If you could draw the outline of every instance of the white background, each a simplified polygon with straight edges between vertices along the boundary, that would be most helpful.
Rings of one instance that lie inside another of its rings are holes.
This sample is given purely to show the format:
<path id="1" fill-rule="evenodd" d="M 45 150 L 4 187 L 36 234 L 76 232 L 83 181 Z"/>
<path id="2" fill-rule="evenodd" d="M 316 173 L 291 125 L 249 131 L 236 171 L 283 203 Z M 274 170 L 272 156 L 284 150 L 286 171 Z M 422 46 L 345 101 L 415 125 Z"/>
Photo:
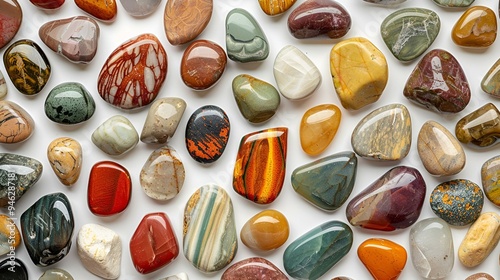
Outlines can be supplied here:
<path id="1" fill-rule="evenodd" d="M 32 137 L 24 143 L 0 146 L 0 151 L 26 155 L 37 159 L 44 164 L 44 171 L 40 180 L 16 205 L 18 217 L 42 195 L 55 192 L 64 192 L 71 200 L 75 221 L 72 249 L 63 260 L 52 266 L 65 269 L 77 279 L 92 279 L 96 278 L 83 267 L 77 255 L 76 238 L 79 229 L 86 223 L 97 223 L 112 229 L 121 236 L 123 247 L 120 279 L 156 279 L 185 271 L 191 279 L 219 279 L 223 271 L 209 275 L 199 272 L 187 261 L 182 252 L 182 226 L 184 205 L 195 190 L 204 184 L 215 183 L 225 188 L 232 198 L 238 233 L 248 218 L 265 209 L 275 209 L 284 213 L 290 223 L 290 237 L 282 247 L 272 252 L 264 253 L 252 251 L 239 242 L 238 251 L 232 263 L 253 256 L 265 257 L 284 271 L 282 257 L 286 246 L 311 229 L 329 220 L 340 220 L 346 222 L 345 205 L 331 214 L 314 207 L 293 191 L 290 181 L 291 172 L 297 167 L 324 156 L 351 149 L 350 139 L 352 131 L 361 118 L 378 107 L 396 102 L 404 104 L 410 110 L 413 126 L 412 147 L 408 156 L 399 162 L 378 162 L 359 158 L 358 175 L 350 199 L 391 168 L 398 165 L 413 166 L 420 170 L 427 182 L 427 195 L 420 218 L 435 217 L 429 205 L 429 196 L 434 187 L 442 182 L 457 178 L 465 178 L 481 184 L 480 167 L 488 159 L 498 154 L 498 147 L 480 151 L 466 146 L 467 163 L 463 171 L 456 176 L 440 178 L 431 177 L 421 163 L 416 150 L 416 139 L 421 126 L 427 120 L 436 120 L 453 132 L 456 122 L 462 117 L 490 101 L 500 106 L 499 101 L 481 91 L 480 81 L 489 68 L 500 56 L 500 42 L 496 42 L 489 48 L 480 50 L 462 49 L 451 42 L 451 29 L 465 9 L 446 9 L 436 6 L 432 0 L 410 0 L 396 8 L 387 8 L 371 5 L 359 0 L 340 0 L 352 16 L 352 28 L 344 38 L 360 36 L 368 38 L 385 54 L 389 65 L 389 82 L 379 101 L 357 111 L 348 111 L 342 108 L 334 89 L 329 70 L 329 54 L 333 45 L 340 41 L 324 38 L 298 41 L 289 34 L 286 23 L 290 10 L 281 16 L 270 17 L 262 12 L 257 0 L 215 0 L 212 18 L 206 29 L 198 38 L 211 40 L 225 48 L 225 17 L 230 10 L 237 7 L 247 9 L 265 30 L 271 47 L 269 56 L 264 62 L 243 64 L 229 60 L 225 72 L 217 85 L 207 91 L 196 92 L 185 86 L 180 77 L 180 63 L 183 52 L 187 46 L 173 46 L 168 43 L 163 27 L 164 0 L 153 14 L 145 18 L 135 18 L 128 15 L 119 2 L 117 20 L 112 23 L 99 23 L 101 30 L 98 53 L 90 65 L 77 65 L 54 53 L 40 41 L 37 30 L 44 22 L 85 14 L 70 0 L 59 11 L 47 12 L 38 9 L 27 1 L 21 0 L 24 16 L 21 29 L 12 42 L 27 38 L 34 40 L 43 48 L 52 65 L 52 75 L 46 87 L 37 96 L 27 97 L 18 92 L 8 78 L 3 63 L 0 68 L 8 81 L 9 92 L 6 99 L 15 101 L 27 110 L 36 121 L 36 128 Z M 139 183 L 139 172 L 150 153 L 159 146 L 140 143 L 131 152 L 119 157 L 112 157 L 99 150 L 91 141 L 91 134 L 101 123 L 112 115 L 121 114 L 130 119 L 140 134 L 148 108 L 130 112 L 117 109 L 104 102 L 97 93 L 97 76 L 105 60 L 114 49 L 129 38 L 146 32 L 153 33 L 161 40 L 168 54 L 168 74 L 158 97 L 179 97 L 185 99 L 188 105 L 177 132 L 169 144 L 178 151 L 186 168 L 186 180 L 180 194 L 169 202 L 158 202 L 146 196 Z M 452 53 L 463 66 L 471 87 L 472 97 L 468 106 L 461 113 L 444 115 L 432 112 L 409 102 L 402 93 L 406 80 L 419 60 L 404 64 L 395 59 L 383 42 L 379 32 L 380 24 L 387 15 L 402 7 L 418 7 L 429 8 L 437 12 L 441 19 L 441 31 L 431 48 L 442 48 Z M 309 56 L 319 69 L 323 77 L 321 85 L 311 97 L 303 101 L 293 102 L 283 98 L 277 114 L 267 123 L 256 125 L 249 124 L 241 115 L 234 100 L 231 88 L 232 79 L 239 74 L 246 73 L 276 85 L 272 70 L 273 62 L 279 50 L 288 44 L 293 44 Z M 232 188 L 232 171 L 240 139 L 246 133 L 277 126 L 289 127 L 289 135 L 286 179 L 280 196 L 271 205 L 257 205 L 239 196 Z M 175 229 L 181 250 L 177 259 L 167 266 L 149 275 L 141 275 L 133 267 L 128 248 L 129 240 L 144 214 L 162 211 L 167 213 Z M 189 156 L 184 143 L 185 126 L 189 117 L 197 108 L 207 104 L 216 104 L 227 112 L 231 123 L 229 143 L 222 157 L 212 165 L 200 165 Z M 113 160 L 125 166 L 130 172 L 133 183 L 132 199 L 128 207 L 123 213 L 107 218 L 94 216 L 88 209 L 86 198 L 89 173 L 93 164 L 102 160 Z M 61 82 L 81 82 L 92 94 L 97 106 L 95 115 L 86 123 L 74 126 L 63 126 L 52 122 L 45 116 L 43 104 L 49 91 Z M 302 151 L 299 138 L 300 119 L 306 110 L 322 103 L 333 103 L 341 108 L 343 116 L 338 133 L 327 150 L 317 157 L 310 157 Z M 83 166 L 80 179 L 74 186 L 68 188 L 59 182 L 49 165 L 45 149 L 53 139 L 62 136 L 71 136 L 81 143 L 84 153 Z M 370 275 L 358 258 L 356 251 L 361 242 L 373 237 L 390 239 L 409 249 L 409 228 L 393 232 L 366 230 L 353 227 L 354 243 L 348 255 L 324 275 L 323 280 L 343 275 L 358 279 L 371 279 Z M 499 259 L 500 248 L 496 248 L 484 263 L 472 269 L 465 268 L 458 260 L 456 253 L 468 227 L 452 227 L 455 250 L 455 265 L 448 279 L 463 279 L 476 272 L 486 272 L 500 278 Z M 33 265 L 23 244 L 17 251 L 17 256 L 26 263 L 31 279 L 37 279 L 45 269 Z M 409 258 L 400 279 L 417 279 L 417 274 Z M 498 1 L 478 0 L 473 5 L 486 5 L 498 13 Z M 486 197 L 483 211 L 499 211 Z M 299 0 L 292 9 L 305 1 Z M 3 56 L 6 46 L 0 52 Z"/>

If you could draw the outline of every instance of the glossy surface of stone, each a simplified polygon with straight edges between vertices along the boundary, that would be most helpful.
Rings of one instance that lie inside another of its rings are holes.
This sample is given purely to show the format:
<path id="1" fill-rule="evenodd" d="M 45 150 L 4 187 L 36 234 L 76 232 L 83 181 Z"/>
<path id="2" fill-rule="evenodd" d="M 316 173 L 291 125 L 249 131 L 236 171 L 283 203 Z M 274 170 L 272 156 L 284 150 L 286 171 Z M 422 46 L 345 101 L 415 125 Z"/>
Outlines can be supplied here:
<path id="1" fill-rule="evenodd" d="M 258 0 L 260 6 L 264 13 L 268 15 L 273 16 L 281 14 L 285 12 L 291 7 L 293 6 L 296 1 L 297 0 Z"/>
<path id="2" fill-rule="evenodd" d="M 0 143 L 10 144 L 11 143 L 19 143 L 24 141 L 30 138 L 35 128 L 35 123 L 30 114 L 17 104 L 11 101 L 5 100 L 0 100 Z"/>
<path id="3" fill-rule="evenodd" d="M 25 246 L 33 263 L 38 266 L 44 267 L 58 262 L 64 258 L 69 252 L 72 244 L 72 238 L 75 222 L 71 206 L 68 198 L 62 193 L 54 193 L 52 194 L 44 195 L 21 215 L 21 229 Z"/>
<path id="4" fill-rule="evenodd" d="M 54 10 L 60 8 L 65 2 L 65 0 L 30 0 L 31 3 L 37 7 L 42 9 L 49 10 Z"/>
<path id="5" fill-rule="evenodd" d="M 47 149 L 47 155 L 49 163 L 60 182 L 67 186 L 72 186 L 78 180 L 82 168 L 83 154 L 81 145 L 77 140 L 67 137 L 61 137 L 53 140 L 49 145 Z"/>
<path id="6" fill-rule="evenodd" d="M 465 144 L 471 144 L 476 147 L 484 148 L 496 145 L 500 136 L 500 113 L 493 103 L 488 103 L 470 113 L 458 121 L 455 127 L 455 135 L 459 141 Z"/>
<path id="7" fill-rule="evenodd" d="M 444 7 L 467 7 L 471 5 L 475 0 L 432 0 L 438 5 Z"/>
<path id="8" fill-rule="evenodd" d="M 148 105 L 156 98 L 167 74 L 167 54 L 158 38 L 154 34 L 144 33 L 125 42 L 115 49 L 109 56 L 99 73 L 97 86 L 99 94 L 105 101 L 114 106 L 124 109 L 133 109 Z"/>
<path id="9" fill-rule="evenodd" d="M 251 133 L 246 135 L 241 139 L 234 168 L 233 177 L 233 188 L 237 193 L 251 201 L 260 204 L 268 204 L 274 201 L 278 196 L 282 188 L 286 171 L 287 140 L 288 136 L 288 128 L 282 127 L 277 127 Z"/>
<path id="10" fill-rule="evenodd" d="M 348 225 L 340 221 L 329 221 L 314 228 L 301 236 L 291 243 L 286 249 L 283 256 L 284 267 L 287 273 L 292 277 L 296 279 L 317 279 L 323 275 L 345 256 L 350 251 L 353 241 L 353 234 Z"/>
<path id="11" fill-rule="evenodd" d="M 0 256 L 6 255 L 10 252 L 14 251 L 20 245 L 21 241 L 21 235 L 15 223 L 15 221 L 8 216 L 0 213 Z M 10 212 L 13 214 L 15 211 Z M 10 215 L 14 217 L 15 219 L 14 215 Z"/>
<path id="12" fill-rule="evenodd" d="M 216 185 L 206 185 L 199 188 L 190 198 L 186 204 L 184 211 L 183 238 L 183 251 L 186 258 L 199 270 L 207 273 L 219 271 L 229 264 L 233 259 L 236 253 L 238 246 L 237 236 L 232 202 L 230 197 L 224 189 Z"/>
<path id="13" fill-rule="evenodd" d="M 10 258 L 6 258 L 0 262 L 0 277 L 1 279 L 16 280 L 29 280 L 28 275 L 28 271 L 24 263 L 20 260 L 16 258 L 15 257 L 12 261 Z"/>
<path id="14" fill-rule="evenodd" d="M 366 2 L 375 4 L 383 6 L 390 6 L 400 4 L 406 1 L 407 0 L 362 0 Z"/>
<path id="15" fill-rule="evenodd" d="M 354 129 L 351 138 L 351 144 L 355 153 L 359 156 L 372 159 L 387 161 L 399 160 L 407 156 L 411 146 L 412 134 L 412 128 L 410 115 L 408 110 L 403 104 L 391 104 L 379 108 L 371 112 L 360 121 Z M 386 137 L 390 135 L 393 137 Z"/>
<path id="16" fill-rule="evenodd" d="M 407 257 L 407 253 L 404 247 L 387 239 L 372 238 L 366 240 L 360 244 L 357 250 L 358 257 L 368 270 L 374 279 L 397 279 L 406 265 Z"/>
<path id="17" fill-rule="evenodd" d="M 323 105 L 318 105 L 307 110 L 302 117 L 300 125 L 300 139 L 302 148 L 308 155 L 317 155 L 323 152 L 330 144 L 337 132 L 342 116 L 340 109 L 335 104 L 321 104 Z"/>
<path id="18" fill-rule="evenodd" d="M 44 272 L 40 277 L 38 280 L 74 280 L 70 273 L 62 269 L 56 268 L 52 268 L 45 271 Z"/>
<path id="19" fill-rule="evenodd" d="M 158 279 L 161 280 L 189 280 L 187 274 L 182 272 L 183 273 L 179 273 L 174 275 L 168 276 L 165 278 Z"/>
<path id="20" fill-rule="evenodd" d="M 222 47 L 214 42 L 206 40 L 195 40 L 186 49 L 182 57 L 180 71 L 182 80 L 186 86 L 195 90 L 205 90 L 215 85 L 219 80 L 224 72 L 227 61 L 226 54 Z"/>
<path id="21" fill-rule="evenodd" d="M 117 163 L 109 161 L 102 161 L 93 165 L 90 173 L 87 194 L 87 200 L 90 211 L 94 214 L 100 216 L 108 216 L 120 213 L 128 206 L 131 197 L 132 189 L 131 191 L 132 183 L 128 170 Z"/>
<path id="22" fill-rule="evenodd" d="M 483 190 L 487 198 L 494 204 L 500 208 L 500 156 L 496 156 L 491 158 L 485 162 L 482 166 L 481 171 L 481 175 Z"/>
<path id="23" fill-rule="evenodd" d="M 45 101 L 45 115 L 52 121 L 62 124 L 69 124 L 67 125 L 77 124 L 88 120 L 93 116 L 96 106 L 91 94 L 88 91 L 82 84 L 75 82 L 65 82 L 54 87 L 49 93 Z"/>
<path id="24" fill-rule="evenodd" d="M 183 115 L 187 105 L 183 99 L 174 97 L 168 97 L 166 98 L 158 99 L 150 106 L 142 131 L 140 136 L 140 140 L 145 143 L 153 143 L 164 144 L 168 142 L 173 136 Z"/>
<path id="25" fill-rule="evenodd" d="M 481 82 L 481 87 L 483 91 L 495 97 L 500 97 L 500 59 L 499 59 L 491 67 L 488 71 L 483 78 Z"/>
<path id="26" fill-rule="evenodd" d="M 180 45 L 188 42 L 194 39 L 203 32 L 203 31 L 208 24 L 211 18 L 213 10 L 213 0 L 169 0 L 166 4 L 164 12 L 164 28 L 168 41 L 173 45 Z"/>
<path id="27" fill-rule="evenodd" d="M 20 27 L 23 17 L 22 9 L 17 0 L 1 0 L 0 3 L 0 48 L 2 48 L 10 42 L 14 37 L 17 33 Z"/>
<path id="28" fill-rule="evenodd" d="M 273 71 L 277 86 L 281 94 L 286 98 L 292 100 L 299 100 L 310 96 L 318 88 L 321 83 L 321 74 L 315 64 L 301 51 L 293 45 L 287 45 L 280 50 L 274 62 Z"/>
<path id="29" fill-rule="evenodd" d="M 381 24 L 381 34 L 385 43 L 394 56 L 399 60 L 405 62 L 413 60 L 425 52 L 434 41 L 439 33 L 441 24 L 438 14 L 431 10 L 419 8 L 405 8 L 396 11 L 387 16 Z"/>
<path id="30" fill-rule="evenodd" d="M 464 280 L 496 280 L 492 276 L 486 273 L 476 273 L 474 274 L 469 276 Z"/>
<path id="31" fill-rule="evenodd" d="M 137 17 L 144 17 L 149 15 L 153 13 L 158 7 L 161 2 L 161 0 L 120 0 L 121 3 L 126 12 L 131 15 Z"/>
<path id="32" fill-rule="evenodd" d="M 249 248 L 260 251 L 268 251 L 276 249 L 283 245 L 287 241 L 289 234 L 289 225 L 285 216 L 280 211 L 269 209 L 271 210 L 265 210 L 258 213 L 249 219 L 243 226 L 240 232 L 240 237 L 243 243 Z"/>
<path id="33" fill-rule="evenodd" d="M 117 11 L 117 5 L 115 0 L 74 0 L 75 4 L 82 10 L 86 12 L 96 18 L 102 21 L 108 22 L 112 22 L 116 19 Z"/>
<path id="34" fill-rule="evenodd" d="M 353 152 L 341 152 L 317 160 L 307 164 L 297 167 L 293 172 L 291 176 L 291 183 L 295 191 L 309 202 L 323 210 L 330 211 L 336 210 L 346 202 L 353 189 L 356 177 L 357 167 L 357 158 Z"/>
<path id="35" fill-rule="evenodd" d="M 493 44 L 497 35 L 497 20 L 494 11 L 487 7 L 483 6 L 473 6 L 465 11 L 463 15 L 458 20 L 452 30 L 452 39 L 455 44 L 465 47 L 478 48 L 487 47 Z"/>
<path id="36" fill-rule="evenodd" d="M 464 179 L 454 179 L 440 184 L 433 190 L 430 196 L 430 204 L 431 208 L 436 215 L 451 225 L 456 226 L 463 226 L 473 223 L 479 216 L 483 207 L 484 197 L 483 193 L 480 187 L 471 181 Z"/>
<path id="37" fill-rule="evenodd" d="M 6 207 L 19 200 L 41 177 L 43 169 L 42 163 L 35 159 L 20 155 L 9 153 L 0 153 L 0 207 Z M 14 201 L 11 200 L 12 192 L 14 192 Z"/>
<path id="38" fill-rule="evenodd" d="M 8 91 L 8 89 L 5 78 L 4 77 L 2 72 L 0 70 L 0 100 L 1 100 L 7 95 Z"/>
<path id="39" fill-rule="evenodd" d="M 346 216 L 351 225 L 371 229 L 383 231 L 390 231 L 407 228 L 416 222 L 420 214 L 426 194 L 426 185 L 422 176 L 418 170 L 414 168 L 405 166 L 398 166 L 391 169 L 354 197 L 347 206 L 346 211 Z"/>
<path id="40" fill-rule="evenodd" d="M 263 258 L 259 257 L 252 257 L 240 261 L 235 263 L 228 268 L 221 276 L 221 280 L 235 280 L 239 279 L 252 280 L 288 280 L 288 277 L 277 267 L 271 262 Z"/>
<path id="41" fill-rule="evenodd" d="M 107 154 L 115 156 L 121 155 L 133 149 L 139 141 L 139 136 L 133 125 L 126 117 L 120 115 L 116 115 L 111 117 L 99 126 L 93 133 L 91 137 L 93 143 L 100 149 Z"/>

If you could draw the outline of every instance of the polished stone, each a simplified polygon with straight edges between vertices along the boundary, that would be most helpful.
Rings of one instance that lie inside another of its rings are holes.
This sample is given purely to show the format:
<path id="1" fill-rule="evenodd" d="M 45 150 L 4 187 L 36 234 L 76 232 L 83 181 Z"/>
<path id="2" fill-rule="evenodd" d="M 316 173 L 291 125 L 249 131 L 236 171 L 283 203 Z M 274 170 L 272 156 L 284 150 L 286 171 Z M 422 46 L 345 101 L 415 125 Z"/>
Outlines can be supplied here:
<path id="1" fill-rule="evenodd" d="M 454 43 L 462 47 L 479 48 L 488 47 L 494 43 L 497 35 L 497 21 L 495 13 L 492 9 L 484 6 L 473 6 L 465 11 L 455 24 L 452 30 L 452 39 Z"/>
<path id="2" fill-rule="evenodd" d="M 495 280 L 495 278 L 487 273 L 476 273 L 467 277 L 465 280 Z"/>
<path id="3" fill-rule="evenodd" d="M 19 259 L 14 257 L 13 259 L 7 258 L 1 261 L 0 264 L 0 277 L 1 279 L 10 280 L 29 280 L 28 273 L 28 271 L 24 263 Z"/>
<path id="4" fill-rule="evenodd" d="M 398 279 L 406 264 L 407 258 L 407 253 L 404 247 L 388 239 L 374 238 L 370 238 L 360 244 L 357 250 L 358 257 L 368 270 L 374 279 Z"/>
<path id="5" fill-rule="evenodd" d="M 30 0 L 31 3 L 37 7 L 42 9 L 49 10 L 55 10 L 60 8 L 65 2 L 65 0 Z"/>
<path id="6" fill-rule="evenodd" d="M 275 265 L 271 262 L 263 258 L 259 257 L 252 257 L 240 261 L 235 263 L 228 268 L 221 276 L 221 280 L 236 280 L 240 279 L 251 280 L 288 280 L 288 277 Z"/>
<path id="7" fill-rule="evenodd" d="M 50 120 L 60 124 L 65 124 L 72 125 L 87 121 L 93 116 L 96 106 L 91 94 L 88 91 L 83 85 L 77 82 L 65 82 L 54 87 L 49 93 L 45 101 L 45 114 Z"/>
<path id="8" fill-rule="evenodd" d="M 21 234 L 18 229 L 14 220 L 10 218 L 15 218 L 15 213 L 14 208 L 9 209 L 10 217 L 0 213 L 0 256 L 2 256 L 10 253 L 11 255 L 16 252 L 16 248 L 17 249 L 21 243 Z"/>
<path id="9" fill-rule="evenodd" d="M 49 145 L 47 149 L 47 156 L 49 163 L 60 182 L 67 186 L 71 186 L 76 183 L 81 173 L 83 157 L 82 147 L 78 141 L 69 137 L 61 137 L 53 140 Z"/>
<path id="10" fill-rule="evenodd" d="M 74 280 L 74 279 L 70 273 L 62 269 L 56 268 L 52 268 L 45 271 L 44 272 L 40 277 L 38 280 Z"/>
<path id="11" fill-rule="evenodd" d="M 483 91 L 495 97 L 500 97 L 500 59 L 498 59 L 491 67 L 488 71 L 483 78 L 481 82 L 481 87 Z"/>
<path id="12" fill-rule="evenodd" d="M 425 197 L 426 191 L 426 184 L 423 177 L 417 169 L 405 166 L 398 166 L 389 170 L 353 198 L 346 207 L 346 216 L 351 225 L 369 229 L 384 231 L 390 231 L 407 228 L 416 222 L 420 215 Z"/>
<path id="13" fill-rule="evenodd" d="M 8 144 L 11 143 L 19 143 L 24 141 L 30 138 L 34 131 L 35 127 L 35 123 L 30 114 L 17 104 L 11 101 L 5 100 L 0 100 L 0 143 Z"/>
<path id="14" fill-rule="evenodd" d="M 268 204 L 274 201 L 278 196 L 282 189 L 286 172 L 287 143 L 288 133 L 288 128 L 284 127 L 276 127 L 247 134 L 241 139 L 235 163 L 233 174 L 233 189 L 240 195 L 253 202 L 260 204 Z"/>
<path id="15" fill-rule="evenodd" d="M 335 104 L 321 104 L 323 105 L 318 105 L 307 110 L 302 117 L 300 125 L 300 140 L 302 149 L 309 155 L 316 155 L 320 154 L 329 146 L 336 134 L 340 124 L 342 116 L 340 109 Z"/>
<path id="16" fill-rule="evenodd" d="M 14 37 L 17 33 L 20 28 L 23 18 L 23 14 L 21 6 L 16 0 L 0 0 L 0 22 L 2 23 L 0 26 L 0 48 L 2 48 L 10 42 Z"/>
<path id="17" fill-rule="evenodd" d="M 291 243 L 286 249 L 283 255 L 283 261 L 286 272 L 292 277 L 296 279 L 318 279 L 334 266 L 337 263 L 350 251 L 353 241 L 353 233 L 347 224 L 340 221 L 333 220 L 322 224 L 314 228 L 301 236 Z"/>
<path id="18" fill-rule="evenodd" d="M 357 110 L 375 102 L 379 99 L 383 92 L 388 81 L 388 65 L 384 54 L 374 45 L 367 39 L 361 37 L 357 37 L 341 41 L 332 48 L 330 54 L 330 70 L 335 90 L 343 107 L 347 109 Z"/>
<path id="19" fill-rule="evenodd" d="M 196 40 L 189 45 L 184 52 L 181 61 L 180 73 L 182 80 L 186 86 L 195 90 L 205 90 L 210 88 L 216 84 L 223 74 L 226 67 L 227 61 L 226 54 L 223 48 L 214 42 L 206 40 Z"/>
<path id="20" fill-rule="evenodd" d="M 487 198 L 494 204 L 500 208 L 500 156 L 495 156 L 486 161 L 482 166 L 481 170 L 481 174 L 483 190 Z"/>
<path id="21" fill-rule="evenodd" d="M 335 277 L 331 279 L 334 280 L 355 280 L 349 277 L 341 276 L 340 276 L 339 277 Z M 403 0 L 405 1 L 407 0 Z"/>
<path id="22" fill-rule="evenodd" d="M 463 265 L 467 267 L 475 267 L 482 263 L 496 247 L 500 239 L 500 215 L 493 212 L 487 212 L 481 214 L 477 220 L 470 227 L 460 245 L 458 252 L 458 258 Z"/>
<path id="23" fill-rule="evenodd" d="M 366 2 L 375 4 L 383 6 L 391 6 L 399 4 L 406 2 L 406 0 L 362 0 Z"/>
<path id="24" fill-rule="evenodd" d="M 296 1 L 297 0 L 258 0 L 260 6 L 264 13 L 265 13 L 270 16 L 280 15 L 281 14 L 285 12 L 293 6 Z"/>
<path id="25" fill-rule="evenodd" d="M 11 206 L 15 208 L 15 203 L 30 189 L 35 185 L 42 175 L 43 167 L 42 163 L 35 159 L 20 155 L 9 153 L 0 153 L 0 207 L 4 207 Z M 14 199 L 11 199 L 14 191 Z"/>
<path id="26" fill-rule="evenodd" d="M 249 219 L 243 226 L 240 232 L 241 241 L 249 248 L 259 251 L 269 251 L 277 249 L 285 243 L 288 239 L 290 230 L 288 221 L 282 213 L 276 210 L 268 209 L 270 210 L 265 210 L 258 213 Z"/>
<path id="27" fill-rule="evenodd" d="M 483 148 L 494 146 L 498 143 L 500 132 L 500 113 L 493 103 L 488 103 L 477 109 L 460 119 L 455 126 L 455 135 L 459 141 L 465 144 L 471 144 L 476 147 Z"/>
<path id="28" fill-rule="evenodd" d="M 121 3 L 126 12 L 131 15 L 135 17 L 145 17 L 155 12 L 161 2 L 161 0 L 120 0 Z"/>
<path id="29" fill-rule="evenodd" d="M 467 7 L 471 5 L 475 0 L 432 0 L 438 5 L 444 7 L 452 7 L 450 8 L 457 7 Z"/>
<path id="30" fill-rule="evenodd" d="M 75 4 L 82 10 L 86 12 L 96 18 L 102 21 L 107 22 L 112 22 L 116 19 L 117 11 L 117 7 L 116 0 L 74 0 Z"/>
<path id="31" fill-rule="evenodd" d="M 2 72 L 0 70 L 0 100 L 4 99 L 8 92 L 8 89 L 5 78 L 4 77 Z"/>
<path id="32" fill-rule="evenodd" d="M 100 149 L 107 154 L 114 156 L 121 155 L 133 149 L 139 141 L 139 136 L 132 123 L 125 117 L 121 115 L 116 115 L 111 117 L 101 124 L 92 134 L 91 138 L 93 143 Z"/>
<path id="33" fill-rule="evenodd" d="M 179 273 L 174 275 L 168 276 L 166 278 L 162 278 L 158 280 L 189 280 L 189 278 L 187 274 L 183 272 Z"/>
<path id="34" fill-rule="evenodd" d="M 166 98 L 158 99 L 150 106 L 142 131 L 140 137 L 141 141 L 148 144 L 152 143 L 165 144 L 173 137 L 183 115 L 187 105 L 183 99 L 175 97 L 168 97 Z"/>
<path id="35" fill-rule="evenodd" d="M 317 160 L 298 167 L 294 170 L 291 176 L 291 183 L 295 191 L 311 203 L 321 209 L 328 211 L 334 211 L 343 205 L 347 200 L 353 189 L 356 177 L 357 167 L 357 160 L 356 155 L 352 152 L 340 152 Z"/>
<path id="36" fill-rule="evenodd" d="M 203 31 L 208 24 L 211 18 L 213 10 L 213 0 L 169 0 L 166 4 L 164 12 L 164 28 L 168 41 L 173 45 L 180 45 L 188 42 L 194 39 L 203 32 Z"/>

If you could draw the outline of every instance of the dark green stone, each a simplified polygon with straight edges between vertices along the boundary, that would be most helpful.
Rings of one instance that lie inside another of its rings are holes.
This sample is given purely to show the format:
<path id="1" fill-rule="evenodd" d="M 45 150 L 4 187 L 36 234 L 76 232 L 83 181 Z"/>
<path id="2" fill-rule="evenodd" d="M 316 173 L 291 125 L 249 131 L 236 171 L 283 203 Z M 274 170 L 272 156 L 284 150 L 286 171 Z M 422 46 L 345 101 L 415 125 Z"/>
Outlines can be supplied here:
<path id="1" fill-rule="evenodd" d="M 3 280 L 28 280 L 28 272 L 26 267 L 24 263 L 20 260 L 16 258 L 12 259 L 11 260 L 10 257 L 5 259 L 0 262 L 0 279 Z"/>
<path id="2" fill-rule="evenodd" d="M 31 158 L 19 155 L 7 153 L 0 153 L 0 207 L 14 206 L 15 202 L 19 200 L 23 195 L 27 191 L 38 181 L 41 176 L 43 170 L 43 166 L 38 160 Z"/>
<path id="3" fill-rule="evenodd" d="M 48 118 L 53 121 L 62 124 L 77 124 L 86 121 L 91 118 L 95 111 L 95 103 L 91 95 L 82 84 L 74 82 L 69 82 L 67 83 L 63 83 L 53 88 L 50 92 L 45 101 L 45 113 Z"/>
<path id="4" fill-rule="evenodd" d="M 438 5 L 444 7 L 467 7 L 471 5 L 475 0 L 432 0 Z"/>

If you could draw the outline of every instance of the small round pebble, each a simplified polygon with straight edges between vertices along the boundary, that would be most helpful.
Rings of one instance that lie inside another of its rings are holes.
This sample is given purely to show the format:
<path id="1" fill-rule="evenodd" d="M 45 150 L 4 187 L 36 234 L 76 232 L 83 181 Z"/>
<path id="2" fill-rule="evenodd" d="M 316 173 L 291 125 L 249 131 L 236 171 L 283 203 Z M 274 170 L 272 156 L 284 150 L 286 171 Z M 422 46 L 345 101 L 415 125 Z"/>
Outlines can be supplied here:
<path id="1" fill-rule="evenodd" d="M 486 273 L 476 273 L 472 275 L 471 275 L 464 280 L 496 280 L 492 276 Z"/>
<path id="2" fill-rule="evenodd" d="M 62 269 L 54 268 L 46 270 L 40 277 L 39 280 L 74 280 L 74 278 L 66 271 Z"/>

